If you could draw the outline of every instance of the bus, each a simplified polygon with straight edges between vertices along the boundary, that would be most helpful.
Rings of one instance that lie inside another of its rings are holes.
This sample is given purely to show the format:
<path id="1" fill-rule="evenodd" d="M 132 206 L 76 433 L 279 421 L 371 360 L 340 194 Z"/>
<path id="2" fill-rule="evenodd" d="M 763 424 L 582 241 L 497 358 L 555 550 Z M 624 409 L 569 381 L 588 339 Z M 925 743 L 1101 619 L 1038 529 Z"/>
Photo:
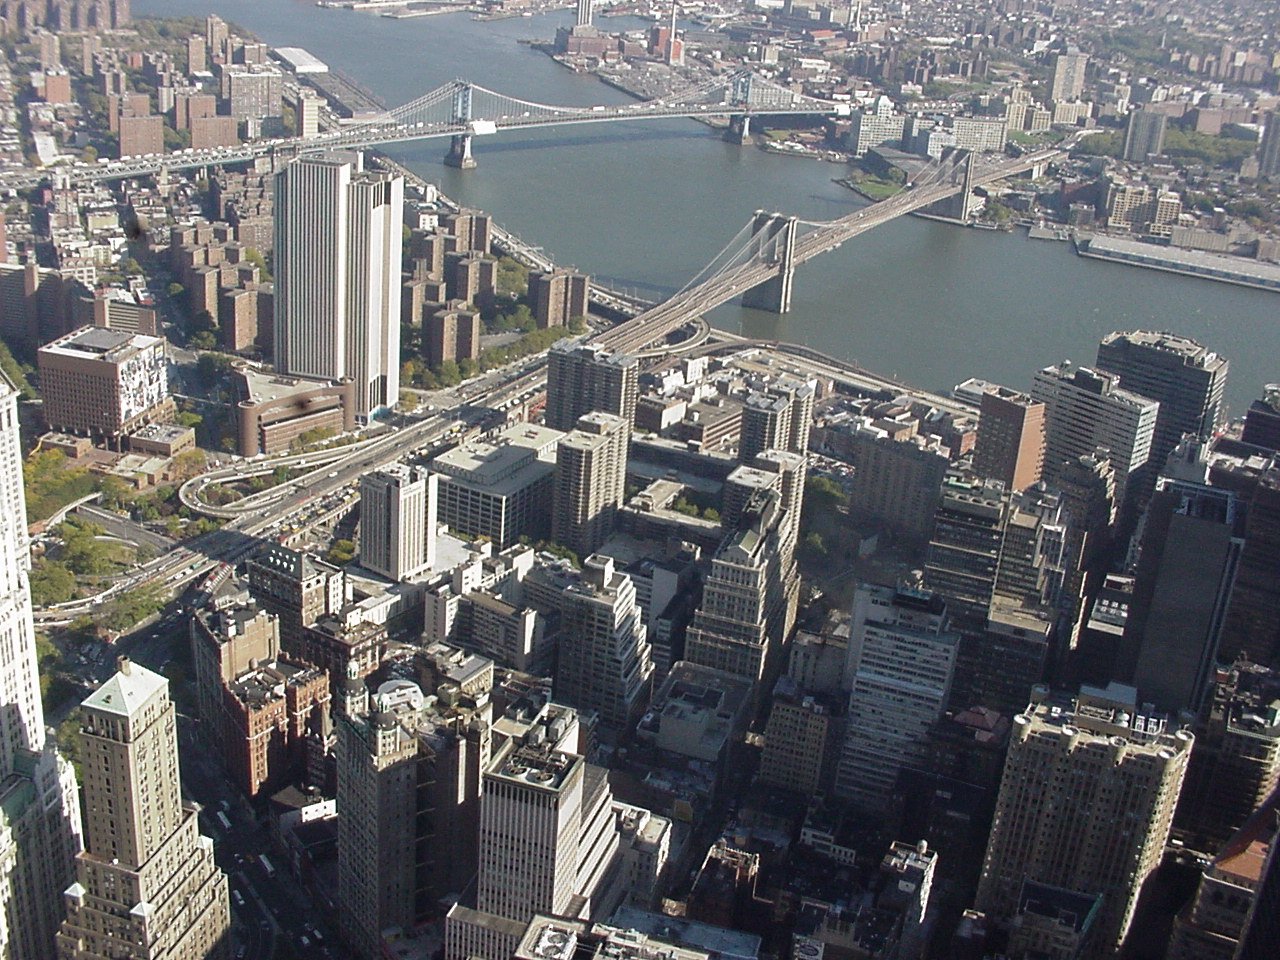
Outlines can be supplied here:
<path id="1" fill-rule="evenodd" d="M 273 878 L 276 872 L 274 867 L 265 854 L 259 854 L 258 860 L 268 878 Z"/>

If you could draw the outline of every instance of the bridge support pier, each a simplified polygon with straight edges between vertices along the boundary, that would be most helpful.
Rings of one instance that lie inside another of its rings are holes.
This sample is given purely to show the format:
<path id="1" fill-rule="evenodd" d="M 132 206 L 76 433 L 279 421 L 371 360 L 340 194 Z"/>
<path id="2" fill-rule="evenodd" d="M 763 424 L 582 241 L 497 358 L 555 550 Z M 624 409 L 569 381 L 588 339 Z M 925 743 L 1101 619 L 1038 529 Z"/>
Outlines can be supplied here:
<path id="1" fill-rule="evenodd" d="M 452 136 L 450 148 L 444 159 L 444 164 L 460 169 L 473 169 L 478 165 L 472 154 L 471 146 L 472 138 L 469 133 Z"/>
<path id="2" fill-rule="evenodd" d="M 753 221 L 753 230 L 762 256 L 777 269 L 776 275 L 745 292 L 742 297 L 742 303 L 746 307 L 782 314 L 790 311 L 795 268 L 794 251 L 797 228 L 797 218 L 757 211 Z"/>
<path id="3" fill-rule="evenodd" d="M 751 121 L 750 114 L 733 114 L 729 120 L 729 125 L 724 135 L 724 139 L 737 144 L 746 144 L 750 142 L 751 132 Z"/>

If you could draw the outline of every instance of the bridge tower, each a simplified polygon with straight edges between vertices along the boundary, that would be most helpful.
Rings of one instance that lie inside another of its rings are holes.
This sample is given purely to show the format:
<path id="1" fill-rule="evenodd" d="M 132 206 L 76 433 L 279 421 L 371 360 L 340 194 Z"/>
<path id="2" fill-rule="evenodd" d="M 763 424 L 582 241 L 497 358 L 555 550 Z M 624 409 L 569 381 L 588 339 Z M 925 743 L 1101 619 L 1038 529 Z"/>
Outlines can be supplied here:
<path id="1" fill-rule="evenodd" d="M 725 140 L 740 144 L 750 143 L 751 125 L 750 111 L 752 87 L 752 74 L 743 72 L 733 78 L 729 101 L 736 106 L 743 107 L 743 113 L 730 115 L 729 125 L 725 133 Z"/>
<path id="2" fill-rule="evenodd" d="M 781 314 L 790 311 L 795 266 L 794 253 L 798 218 L 757 210 L 753 219 L 753 234 L 759 255 L 778 272 L 772 277 L 743 293 L 742 302 L 744 306 Z"/>
<path id="3" fill-rule="evenodd" d="M 472 153 L 472 137 L 469 132 L 452 136 L 450 148 L 444 159 L 445 164 L 461 169 L 473 169 L 477 165 Z M 459 82 L 454 92 L 451 121 L 455 124 L 464 126 L 470 124 L 473 119 L 472 84 Z"/>

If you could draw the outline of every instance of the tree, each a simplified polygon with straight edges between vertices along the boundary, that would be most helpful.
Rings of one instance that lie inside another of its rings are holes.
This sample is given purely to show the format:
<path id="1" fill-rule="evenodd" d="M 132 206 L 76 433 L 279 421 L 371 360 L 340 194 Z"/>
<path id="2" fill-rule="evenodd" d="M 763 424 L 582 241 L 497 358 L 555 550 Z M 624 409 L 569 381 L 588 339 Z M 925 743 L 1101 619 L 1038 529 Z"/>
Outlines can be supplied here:
<path id="1" fill-rule="evenodd" d="M 30 574 L 30 582 L 32 602 L 37 606 L 46 606 L 74 599 L 77 594 L 76 577 L 65 564 L 43 558 L 34 564 Z"/>
<path id="2" fill-rule="evenodd" d="M 351 539 L 339 539 L 334 542 L 328 551 L 326 559 L 331 563 L 341 565 L 351 562 L 356 556 L 356 545 Z"/>
<path id="3" fill-rule="evenodd" d="M 196 448 L 181 452 L 173 458 L 172 471 L 174 479 L 179 482 L 187 480 L 204 472 L 207 465 L 207 457 L 203 450 Z"/>
<path id="4" fill-rule="evenodd" d="M 211 352 L 207 352 L 200 355 L 197 361 L 197 375 L 206 386 L 212 386 L 234 367 L 235 359 L 229 355 Z"/>
<path id="5" fill-rule="evenodd" d="M 186 289 L 182 284 L 175 281 L 168 284 L 167 293 L 170 298 L 180 299 L 186 296 Z"/>
<path id="6" fill-rule="evenodd" d="M 436 372 L 439 381 L 442 386 L 453 386 L 457 384 L 461 381 L 461 373 L 457 363 L 452 360 L 445 360 L 440 365 Z"/>
<path id="7" fill-rule="evenodd" d="M 416 410 L 419 404 L 419 398 L 414 392 L 407 390 L 401 390 L 399 394 L 399 406 L 402 411 L 406 413 L 411 413 Z"/>
<path id="8" fill-rule="evenodd" d="M 245 261 L 257 267 L 260 272 L 262 282 L 270 282 L 272 279 L 272 275 L 265 258 L 259 250 L 250 246 L 245 252 Z"/>

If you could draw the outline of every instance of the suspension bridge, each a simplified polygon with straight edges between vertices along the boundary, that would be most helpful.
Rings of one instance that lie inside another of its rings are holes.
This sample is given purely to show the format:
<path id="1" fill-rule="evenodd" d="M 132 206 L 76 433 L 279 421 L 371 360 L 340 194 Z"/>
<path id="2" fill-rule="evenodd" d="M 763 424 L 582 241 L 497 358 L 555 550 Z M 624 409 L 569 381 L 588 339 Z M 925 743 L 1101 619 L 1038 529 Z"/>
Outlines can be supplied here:
<path id="1" fill-rule="evenodd" d="M 107 181 L 210 166 L 249 163 L 268 156 L 282 161 L 292 156 L 332 150 L 360 149 L 419 140 L 449 138 L 450 146 L 444 162 L 463 168 L 473 167 L 472 138 L 521 129 L 682 118 L 729 118 L 729 135 L 743 141 L 750 135 L 752 118 L 774 115 L 849 116 L 851 104 L 806 97 L 746 71 L 736 71 L 675 90 L 660 98 L 612 105 L 556 106 L 518 99 L 463 80 L 452 81 L 380 116 L 313 136 L 250 142 L 238 146 L 183 150 L 170 153 L 0 172 L 0 189 L 29 189 L 58 175 L 74 182 Z"/>
<path id="2" fill-rule="evenodd" d="M 745 305 L 782 313 L 789 309 L 795 267 L 895 218 L 958 198 L 963 206 L 974 188 L 1040 168 L 1064 152 L 1056 147 L 1016 157 L 998 157 L 980 161 L 974 154 L 958 151 L 923 168 L 900 194 L 832 221 L 814 222 L 760 210 L 704 269 L 673 296 L 612 329 L 597 335 L 593 340 L 612 351 L 641 354 L 685 324 L 740 295 Z"/>

